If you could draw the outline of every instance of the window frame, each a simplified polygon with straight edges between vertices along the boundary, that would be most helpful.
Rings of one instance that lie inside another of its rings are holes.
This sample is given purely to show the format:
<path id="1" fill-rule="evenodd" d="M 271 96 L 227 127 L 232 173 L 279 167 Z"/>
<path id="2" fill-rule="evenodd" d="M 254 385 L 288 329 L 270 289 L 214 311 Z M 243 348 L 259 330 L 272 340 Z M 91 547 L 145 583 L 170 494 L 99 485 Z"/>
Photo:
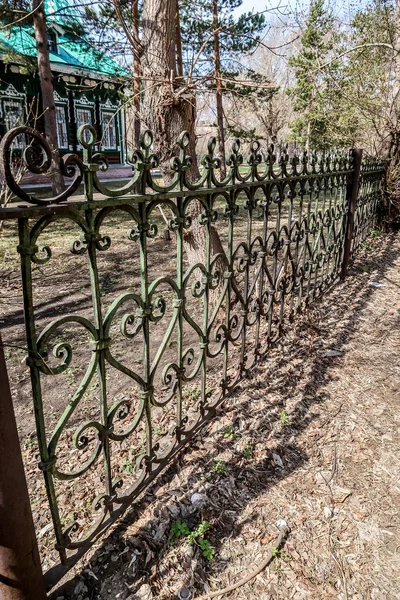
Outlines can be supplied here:
<path id="1" fill-rule="evenodd" d="M 102 135 L 102 142 L 103 140 L 102 149 L 110 151 L 119 151 L 118 134 L 118 123 L 116 111 L 111 108 L 106 109 L 102 108 L 100 110 L 100 116 Z M 110 134 L 110 128 L 108 125 L 111 120 L 113 123 L 115 144 L 111 146 L 104 143 L 105 139 L 105 135 Z M 107 126 L 104 126 L 104 115 L 110 115 L 111 118 L 107 121 Z"/>
<path id="2" fill-rule="evenodd" d="M 55 90 L 54 94 L 56 114 L 57 137 L 58 145 L 60 150 L 71 150 L 72 148 L 70 141 L 70 133 L 68 124 L 70 119 L 69 118 L 69 108 L 68 99 L 61 97 Z M 59 139 L 58 128 L 57 109 L 63 109 L 64 113 L 65 121 L 66 145 L 61 145 Z"/>
<path id="3" fill-rule="evenodd" d="M 115 139 L 116 145 L 112 148 L 107 148 L 103 145 L 103 150 L 107 152 L 117 152 L 121 155 L 121 151 L 122 143 L 121 134 L 122 128 L 121 123 L 120 104 L 114 104 L 109 98 L 104 102 L 99 104 L 100 125 L 101 127 L 102 135 L 104 134 L 103 121 L 102 117 L 104 113 L 107 114 L 112 113 L 114 118 L 115 134 Z"/>
<path id="4" fill-rule="evenodd" d="M 8 112 L 6 109 L 6 102 L 16 103 L 20 106 L 21 110 L 21 118 L 20 123 L 13 126 L 16 127 L 26 124 L 26 118 L 27 114 L 26 105 L 26 93 L 18 92 L 12 84 L 9 84 L 5 90 L 0 90 L 0 115 L 3 122 L 4 126 L 5 133 L 11 129 L 6 127 L 6 116 Z M 15 149 L 22 150 L 25 146 L 25 142 L 18 142 L 17 140 L 14 141 Z"/>
<path id="5" fill-rule="evenodd" d="M 78 120 L 78 111 L 81 110 L 89 111 L 91 116 L 91 121 L 89 124 L 95 127 L 96 122 L 96 118 L 95 101 L 90 101 L 84 94 L 80 99 L 74 100 L 74 113 L 76 129 L 75 135 L 77 136 L 77 132 L 80 126 L 88 123 L 80 123 Z M 79 150 L 82 149 L 82 145 L 77 141 L 77 147 Z"/>

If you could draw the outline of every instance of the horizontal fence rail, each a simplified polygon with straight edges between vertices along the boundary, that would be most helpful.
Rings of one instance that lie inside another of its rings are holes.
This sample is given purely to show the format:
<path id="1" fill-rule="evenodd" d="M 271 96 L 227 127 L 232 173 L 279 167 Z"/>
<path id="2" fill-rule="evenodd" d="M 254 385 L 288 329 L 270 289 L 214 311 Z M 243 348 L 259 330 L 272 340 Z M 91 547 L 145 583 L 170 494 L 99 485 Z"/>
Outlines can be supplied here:
<path id="1" fill-rule="evenodd" d="M 358 192 L 348 252 L 355 252 L 374 224 L 381 195 L 385 161 L 369 158 L 363 160 L 360 172 L 356 172 L 356 152 L 298 153 L 291 156 L 285 148 L 277 152 L 272 145 L 262 154 L 259 142 L 252 143 L 246 160 L 241 153 L 239 142 L 234 142 L 225 178 L 219 179 L 220 160 L 214 155 L 215 139 L 211 139 L 197 178 L 193 178 L 193 161 L 187 154 L 188 134 L 180 135 L 177 155 L 171 160 L 169 181 L 163 182 L 156 170 L 161 164 L 153 150 L 152 132 L 142 134 L 140 147 L 132 157 L 132 179 L 117 189 L 99 180 L 99 171 L 108 169 L 105 157 L 97 151 L 94 129 L 83 125 L 78 133 L 84 156 L 68 155 L 61 159 L 61 169 L 66 179 L 66 190 L 49 199 L 26 191 L 16 176 L 16 160 L 32 173 L 43 174 L 51 167 L 50 150 L 44 139 L 34 130 L 22 126 L 6 134 L 1 142 L 2 177 L 18 200 L 0 209 L 0 219 L 17 219 L 28 356 L 40 457 L 39 468 L 43 473 L 60 562 L 45 574 L 49 585 L 53 585 L 91 545 L 98 536 L 139 495 L 209 418 L 214 417 L 216 408 L 263 357 L 299 311 L 322 295 L 341 274 L 350 219 L 351 195 Z M 63 258 L 85 280 L 83 301 L 76 306 L 55 303 L 44 317 L 39 306 L 46 292 L 41 274 L 61 256 L 49 240 L 54 232 L 70 245 Z M 46 395 L 56 387 L 64 409 L 54 416 Z M 80 499 L 72 507 L 59 501 L 67 491 Z M 121 282 L 117 293 L 109 292 L 110 271 Z M 24 144 L 22 156 L 15 158 L 14 143 Z M 83 200 L 72 196 L 83 183 Z"/>

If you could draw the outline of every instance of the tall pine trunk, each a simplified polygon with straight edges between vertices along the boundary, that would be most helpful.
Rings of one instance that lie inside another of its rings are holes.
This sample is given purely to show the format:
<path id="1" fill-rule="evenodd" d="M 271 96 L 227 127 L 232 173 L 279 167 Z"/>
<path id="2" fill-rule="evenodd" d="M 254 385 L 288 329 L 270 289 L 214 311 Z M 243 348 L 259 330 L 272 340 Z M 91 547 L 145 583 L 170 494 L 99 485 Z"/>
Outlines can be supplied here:
<path id="1" fill-rule="evenodd" d="M 133 83 L 134 99 L 134 135 L 135 147 L 139 148 L 140 131 L 141 127 L 140 112 L 141 105 L 140 98 L 140 74 L 141 69 L 140 64 L 140 55 L 138 51 L 134 51 L 134 79 Z M 139 45 L 139 0 L 132 0 L 132 24 L 133 34 Z"/>
<path id="2" fill-rule="evenodd" d="M 177 97 L 177 93 L 185 84 L 182 78 L 176 79 L 176 2 L 163 0 L 145 0 L 143 14 L 143 31 L 142 42 L 143 46 L 142 69 L 145 83 L 144 104 L 144 119 L 147 125 L 154 133 L 153 149 L 160 156 L 160 168 L 165 179 L 171 177 L 170 158 L 176 154 L 176 143 L 180 133 L 185 130 L 189 133 L 190 139 L 188 154 L 193 158 L 192 177 L 199 177 L 199 171 L 196 153 L 195 130 L 196 108 L 196 98 L 190 90 L 186 90 Z M 203 209 L 198 201 L 192 201 L 187 212 L 193 219 L 192 225 L 184 236 L 184 247 L 189 264 L 205 262 L 206 228 L 199 223 L 198 218 Z M 224 252 L 216 229 L 211 228 L 211 255 Z"/>
<path id="3" fill-rule="evenodd" d="M 220 46 L 218 26 L 218 5 L 217 0 L 213 0 L 213 18 L 214 40 L 214 58 L 215 72 L 216 94 L 217 125 L 218 131 L 218 146 L 221 163 L 221 173 L 222 177 L 225 177 L 226 170 L 225 147 L 224 122 L 223 115 L 222 83 L 220 53 Z"/>
<path id="4" fill-rule="evenodd" d="M 34 29 L 37 50 L 38 70 L 44 115 L 44 120 L 45 136 L 51 150 L 52 158 L 50 169 L 51 182 L 53 194 L 56 195 L 62 192 L 64 188 L 64 180 L 60 170 L 60 158 L 58 148 L 56 113 L 54 100 L 53 79 L 50 66 L 48 36 L 46 24 L 46 20 L 42 0 L 33 0 L 32 2 Z"/>
<path id="5" fill-rule="evenodd" d="M 183 78 L 183 68 L 182 45 L 180 24 L 179 1 L 180 0 L 176 0 L 176 14 L 175 18 L 176 36 L 176 56 L 177 78 Z"/>

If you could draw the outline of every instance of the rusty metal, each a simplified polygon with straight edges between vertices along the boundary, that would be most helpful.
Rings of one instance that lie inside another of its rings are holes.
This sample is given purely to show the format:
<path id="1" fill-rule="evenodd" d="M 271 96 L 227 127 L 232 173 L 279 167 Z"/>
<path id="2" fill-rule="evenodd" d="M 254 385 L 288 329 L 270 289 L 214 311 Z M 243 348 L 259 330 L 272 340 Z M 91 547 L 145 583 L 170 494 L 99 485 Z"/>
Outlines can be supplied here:
<path id="1" fill-rule="evenodd" d="M 2 341 L 0 335 L 0 596 L 1 600 L 46 600 L 46 595 L 44 582 L 26 482 L 13 406 L 3 350 Z"/>
<path id="2" fill-rule="evenodd" d="M 339 278 L 344 262 L 368 234 L 375 217 L 385 163 L 376 159 L 363 160 L 357 205 L 355 204 L 360 152 L 290 153 L 286 146 L 278 150 L 271 144 L 263 153 L 258 142 L 252 143 L 246 160 L 237 140 L 233 145 L 225 178 L 220 176 L 220 161 L 214 154 L 216 139 L 210 140 L 197 182 L 188 175 L 193 161 L 186 153 L 190 141 L 186 132 L 177 141 L 178 154 L 171 161 L 172 179 L 163 185 L 155 173 L 160 158 L 152 152 L 152 133 L 142 133 L 140 147 L 132 157 L 132 180 L 116 189 L 107 187 L 97 173 L 108 168 L 106 158 L 98 150 L 94 129 L 84 125 L 78 132 L 84 159 L 73 156 L 65 159 L 64 170 L 73 180 L 61 197 L 43 200 L 39 195 L 27 194 L 13 175 L 12 142 L 19 136 L 25 136 L 24 164 L 31 172 L 44 173 L 48 167 L 48 150 L 45 140 L 25 127 L 5 135 L 0 148 L 1 170 L 11 190 L 27 205 L 0 209 L 0 219 L 16 219 L 19 227 L 19 245 L 28 355 L 40 458 L 54 529 L 55 539 L 61 562 L 45 574 L 48 587 L 54 584 L 171 461 L 176 454 L 214 414 L 216 410 L 290 325 L 297 313 L 317 299 Z M 40 328 L 35 308 L 33 267 L 54 260 L 51 247 L 41 239 L 54 221 L 77 226 L 82 234 L 70 244 L 69 260 L 86 255 L 92 315 L 67 311 Z M 101 294 L 99 256 L 110 249 L 113 239 L 107 234 L 108 218 L 123 219 L 130 220 L 125 245 L 135 257 L 141 285 L 132 291 L 132 281 L 126 281 L 126 290 L 106 306 Z M 65 402 L 65 410 L 53 428 L 46 423 L 46 379 L 67 377 L 78 340 L 67 333 L 72 325 L 85 333 L 90 354 L 84 375 Z M 82 527 L 77 517 L 67 523 L 65 508 L 59 505 L 56 488 L 72 481 L 78 486 L 84 475 L 101 464 L 102 468 L 101 488 L 93 491 L 88 526 Z M 158 235 L 156 216 L 159 205 L 170 215 L 168 223 L 176 256 L 174 274 L 151 279 L 149 268 L 153 241 Z M 122 398 L 111 404 L 106 383 L 109 371 L 128 377 L 136 391 L 133 398 Z M 192 230 L 199 231 L 204 241 L 204 258 L 195 264 L 185 264 L 185 241 Z M 71 426 L 86 392 L 97 389 L 98 417 Z M 113 452 L 127 439 L 136 458 L 128 466 L 131 473 L 113 476 L 116 467 Z M 125 343 L 141 360 L 135 364 L 125 364 L 113 347 L 117 323 Z M 223 252 L 212 255 L 212 238 L 216 229 L 225 241 Z M 165 324 L 165 332 L 156 349 L 152 349 L 152 328 Z M 62 454 L 74 453 L 77 462 L 73 471 L 62 466 Z M 173 418 L 172 426 L 157 432 L 159 414 Z M 85 200 L 74 200 L 72 195 L 82 181 Z"/>

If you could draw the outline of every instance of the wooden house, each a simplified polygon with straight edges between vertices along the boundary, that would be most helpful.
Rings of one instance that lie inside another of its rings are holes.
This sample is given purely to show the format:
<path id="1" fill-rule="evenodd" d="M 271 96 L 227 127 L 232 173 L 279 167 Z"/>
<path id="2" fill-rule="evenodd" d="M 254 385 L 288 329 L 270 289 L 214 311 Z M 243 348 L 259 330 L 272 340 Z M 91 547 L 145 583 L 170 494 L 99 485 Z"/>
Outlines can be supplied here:
<path id="1" fill-rule="evenodd" d="M 50 60 L 53 79 L 57 124 L 58 144 L 61 153 L 81 150 L 77 141 L 76 131 L 80 125 L 90 123 L 95 127 L 98 137 L 102 142 L 102 148 L 111 164 L 125 164 L 126 149 L 124 143 L 125 123 L 121 94 L 129 74 L 114 61 L 95 48 L 84 36 L 75 33 L 74 22 L 79 18 L 66 0 L 45 0 L 49 41 Z M 36 67 L 36 47 L 33 26 L 23 23 L 0 29 L 0 137 L 11 128 L 21 124 L 30 124 L 43 131 L 43 111 L 46 107 L 42 106 L 39 80 Z"/>

